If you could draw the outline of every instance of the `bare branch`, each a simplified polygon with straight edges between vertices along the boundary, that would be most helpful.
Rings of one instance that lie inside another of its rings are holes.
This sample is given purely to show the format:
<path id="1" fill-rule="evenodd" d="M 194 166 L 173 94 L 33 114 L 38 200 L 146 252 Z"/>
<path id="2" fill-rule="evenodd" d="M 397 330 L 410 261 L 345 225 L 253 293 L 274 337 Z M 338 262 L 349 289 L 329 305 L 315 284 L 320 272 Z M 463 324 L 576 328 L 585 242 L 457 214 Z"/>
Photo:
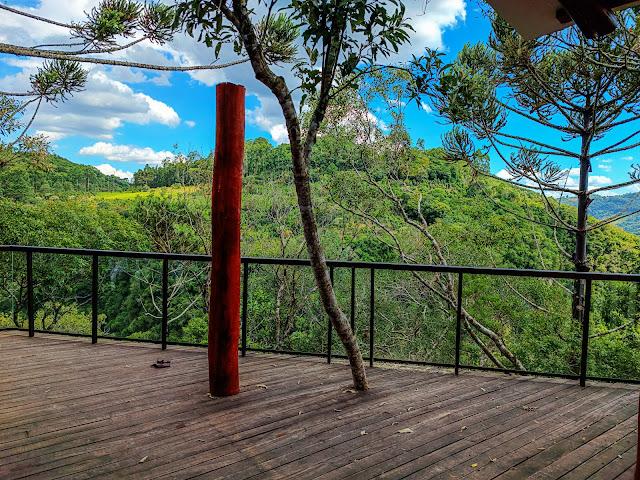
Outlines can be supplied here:
<path id="1" fill-rule="evenodd" d="M 72 25 L 59 22 L 42 17 L 9 7 L 0 3 L 0 9 L 8 11 L 12 13 L 43 22 L 69 29 L 75 29 Z"/>
<path id="2" fill-rule="evenodd" d="M 83 63 L 88 63 L 106 65 L 131 67 L 161 71 L 177 71 L 181 72 L 203 70 L 216 70 L 248 62 L 247 58 L 234 61 L 222 64 L 212 65 L 180 66 L 167 66 L 124 61 L 112 59 L 106 59 L 86 57 L 61 53 L 56 53 L 46 50 L 40 50 L 30 47 L 23 47 L 4 43 L 0 43 L 0 53 L 4 53 L 19 56 L 25 56 L 50 59 L 65 60 Z"/>
<path id="3" fill-rule="evenodd" d="M 613 190 L 640 183 L 640 179 L 635 179 L 627 182 L 622 183 L 603 187 L 593 189 L 588 191 L 589 196 L 599 192 Z"/>
<path id="4" fill-rule="evenodd" d="M 640 320 L 640 316 L 629 321 L 624 324 L 609 330 L 590 335 L 589 336 L 590 340 L 592 338 L 596 338 L 604 336 L 621 330 L 636 323 Z"/>
<path id="5" fill-rule="evenodd" d="M 625 143 L 635 136 L 639 134 L 640 132 L 636 131 L 628 136 L 612 145 L 609 146 L 596 152 L 591 154 L 591 157 L 596 157 L 607 154 L 619 151 L 623 151 L 628 150 L 638 145 L 638 143 L 617 149 L 615 148 Z"/>
<path id="6" fill-rule="evenodd" d="M 587 231 L 590 231 L 605 225 L 612 223 L 619 220 L 636 214 L 640 212 L 640 208 L 636 210 L 623 215 L 619 214 L 591 225 L 587 229 Z"/>

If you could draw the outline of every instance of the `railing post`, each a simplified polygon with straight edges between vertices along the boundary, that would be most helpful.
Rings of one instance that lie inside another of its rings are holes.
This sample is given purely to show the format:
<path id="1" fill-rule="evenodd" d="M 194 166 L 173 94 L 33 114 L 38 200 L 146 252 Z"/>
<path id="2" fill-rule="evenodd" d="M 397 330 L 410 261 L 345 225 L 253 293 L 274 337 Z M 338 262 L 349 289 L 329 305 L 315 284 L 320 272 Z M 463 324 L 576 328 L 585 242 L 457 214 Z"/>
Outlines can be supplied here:
<path id="1" fill-rule="evenodd" d="M 92 344 L 96 344 L 98 340 L 98 263 L 99 257 L 97 253 L 92 256 Z"/>
<path id="2" fill-rule="evenodd" d="M 166 350 L 167 346 L 168 315 L 168 259 L 164 257 L 163 261 L 162 280 L 162 327 L 161 325 L 162 333 L 162 350 Z"/>
<path id="3" fill-rule="evenodd" d="M 29 337 L 34 337 L 35 333 L 35 322 L 34 299 L 33 276 L 33 256 L 32 252 L 28 250 L 26 253 L 27 269 L 27 299 L 28 321 Z"/>
<path id="4" fill-rule="evenodd" d="M 591 303 L 592 281 L 589 277 L 586 281 L 585 298 L 584 307 L 582 318 L 582 350 L 581 357 L 580 380 L 580 386 L 585 387 L 586 385 L 587 369 L 588 344 L 589 338 L 589 327 Z"/>
<path id="5" fill-rule="evenodd" d="M 248 314 L 247 310 L 248 296 L 248 287 L 249 265 L 247 260 L 244 264 L 243 279 L 242 308 L 242 321 L 241 344 L 241 356 L 244 357 L 246 356 L 247 343 L 247 318 Z"/>
<path id="6" fill-rule="evenodd" d="M 350 291 L 351 295 L 350 312 L 350 316 L 351 328 L 355 337 L 355 274 L 356 270 L 354 266 L 351 269 L 351 289 Z"/>
<path id="7" fill-rule="evenodd" d="M 463 274 L 461 271 L 458 275 L 457 307 L 456 330 L 455 355 L 455 375 L 459 375 L 460 357 L 461 329 L 462 309 L 463 281 Z"/>
<path id="8" fill-rule="evenodd" d="M 369 347 L 370 367 L 373 367 L 374 363 L 374 318 L 375 312 L 374 308 L 375 302 L 375 296 L 374 292 L 375 286 L 375 269 L 371 267 L 370 274 L 370 314 L 369 337 Z"/>
<path id="9" fill-rule="evenodd" d="M 327 336 L 327 363 L 329 364 L 331 363 L 332 347 L 332 325 L 330 317 L 328 317 Z M 330 281 L 333 288 L 334 269 L 333 264 L 329 267 L 330 277 Z"/>

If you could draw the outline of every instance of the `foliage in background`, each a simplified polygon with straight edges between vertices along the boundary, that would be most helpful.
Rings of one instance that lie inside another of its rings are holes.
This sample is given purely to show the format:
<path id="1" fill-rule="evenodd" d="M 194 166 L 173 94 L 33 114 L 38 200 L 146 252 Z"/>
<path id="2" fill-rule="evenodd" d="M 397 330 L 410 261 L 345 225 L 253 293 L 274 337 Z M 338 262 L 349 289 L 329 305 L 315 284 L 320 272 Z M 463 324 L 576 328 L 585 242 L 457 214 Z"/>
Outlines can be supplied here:
<path id="1" fill-rule="evenodd" d="M 535 234 L 530 222 L 517 221 L 486 198 L 464 167 L 445 162 L 442 151 L 412 147 L 410 142 L 400 149 L 377 149 L 374 172 L 376 181 L 390 181 L 410 219 L 424 216 L 450 264 L 534 268 L 571 269 L 571 264 L 559 254 L 551 229 L 536 225 Z M 138 191 L 135 197 L 110 200 L 78 191 L 68 199 L 42 199 L 26 205 L 6 198 L 0 202 L 1 242 L 110 249 L 207 253 L 210 233 L 206 220 L 210 215 L 207 183 L 194 185 L 189 176 L 180 176 L 188 185 Z M 327 128 L 310 162 L 321 239 L 331 259 L 402 262 L 400 253 L 389 245 L 382 229 L 340 208 L 334 201 L 336 194 L 370 212 L 396 235 L 409 257 L 428 263 L 431 246 L 407 224 L 393 202 L 383 199 L 356 175 L 375 159 L 358 154 L 368 145 L 351 141 L 345 132 Z M 574 374 L 578 338 L 569 326 L 570 303 L 562 286 L 535 279 L 506 279 L 467 275 L 464 288 L 466 310 L 499 336 L 525 368 Z M 248 322 L 249 346 L 287 350 L 327 351 L 326 324 L 311 271 L 301 267 L 251 266 L 249 282 Z M 376 276 L 376 356 L 445 362 L 452 361 L 455 339 L 453 311 L 410 273 L 379 271 Z M 284 159 L 286 151 L 260 139 L 246 142 L 247 174 L 244 181 L 242 252 L 245 256 L 305 257 L 304 240 L 296 209 L 291 171 L 272 172 L 273 161 L 260 162 L 264 158 Z M 105 259 L 100 264 L 100 331 L 107 335 L 160 339 L 161 262 Z M 592 324 L 591 374 L 640 377 L 640 358 L 636 358 L 640 293 L 636 285 L 595 283 Z M 39 279 L 36 290 L 38 328 L 85 332 L 90 320 L 90 258 L 35 255 L 34 266 Z M 173 341 L 207 342 L 207 273 L 201 265 L 170 262 L 169 338 Z M 593 234 L 588 255 L 598 271 L 638 272 L 640 266 L 638 238 L 610 225 Z M 2 254 L 2 326 L 26 325 L 26 292 L 24 255 Z M 484 185 L 489 194 L 516 211 L 544 219 L 543 202 L 533 194 L 491 180 Z M 360 343 L 369 344 L 368 272 L 357 271 L 355 312 L 356 334 Z M 488 366 L 492 363 L 467 332 L 463 336 L 463 362 Z M 350 309 L 350 271 L 337 269 L 334 283 L 339 302 Z M 204 179 L 210 174 L 201 157 L 193 154 L 184 163 Z M 154 167 L 154 171 L 171 182 L 172 166 Z M 568 250 L 572 244 L 570 236 L 559 234 L 558 241 Z M 405 135 L 380 131 L 377 142 L 389 142 L 389 135 Z M 576 211 L 569 206 L 561 207 L 569 219 Z M 333 353 L 341 353 L 341 344 L 334 338 Z M 490 349 L 502 362 L 506 361 L 494 347 Z M 424 198 L 418 210 L 416 192 Z M 514 289 L 540 308 L 526 302 Z M 402 180 L 392 177 L 403 171 Z"/>

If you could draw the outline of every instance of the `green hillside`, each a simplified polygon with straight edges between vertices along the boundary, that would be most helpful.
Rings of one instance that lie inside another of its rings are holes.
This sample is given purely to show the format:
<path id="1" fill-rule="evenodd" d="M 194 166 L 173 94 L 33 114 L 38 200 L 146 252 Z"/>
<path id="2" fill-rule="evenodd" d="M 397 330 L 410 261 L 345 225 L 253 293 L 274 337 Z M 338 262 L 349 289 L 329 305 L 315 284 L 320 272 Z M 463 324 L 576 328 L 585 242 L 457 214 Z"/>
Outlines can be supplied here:
<path id="1" fill-rule="evenodd" d="M 38 199 L 45 199 L 53 197 L 62 198 L 81 193 L 110 192 L 119 192 L 128 190 L 132 187 L 127 181 L 114 176 L 106 176 L 92 166 L 79 165 L 57 155 L 50 155 L 46 167 L 41 169 L 32 168 L 20 162 L 0 169 L 0 196 L 22 202 L 32 202 Z"/>
<path id="2" fill-rule="evenodd" d="M 312 189 L 322 244 L 328 259 L 418 263 L 560 270 L 574 269 L 566 254 L 575 248 L 570 232 L 549 228 L 543 203 L 537 195 L 491 179 L 479 186 L 462 166 L 443 161 L 441 151 L 408 146 L 401 156 L 393 143 L 392 162 L 380 157 L 373 164 L 353 146 L 320 137 L 311 165 Z M 26 192 L 0 198 L 0 243 L 9 244 L 207 254 L 210 249 L 210 185 L 212 158 L 194 155 L 174 164 L 144 168 L 135 177 L 143 184 L 133 187 L 62 159 L 54 159 L 52 172 L 24 171 L 25 177 L 16 176 L 17 167 L 0 173 L 4 177 L 3 191 Z M 579 366 L 580 328 L 571 317 L 572 282 L 476 275 L 464 275 L 464 308 L 469 318 L 462 341 L 463 364 L 512 366 L 505 351 L 518 358 L 527 369 L 573 374 Z M 457 290 L 454 276 L 377 270 L 375 280 L 376 343 L 379 356 L 450 363 L 455 345 L 456 304 L 447 300 L 446 292 Z M 243 256 L 305 258 L 306 251 L 286 149 L 258 139 L 246 142 L 242 213 L 242 252 Z M 251 265 L 247 309 L 250 347 L 317 352 L 326 351 L 326 315 L 322 311 L 311 271 L 304 267 Z M 159 290 L 162 262 L 106 258 L 100 261 L 99 327 L 101 334 L 158 340 L 160 334 Z M 590 346 L 590 375 L 640 378 L 640 330 L 636 321 L 640 311 L 640 290 L 636 284 L 594 282 L 591 331 L 598 335 Z M 34 255 L 35 296 L 37 329 L 80 333 L 90 333 L 91 260 L 86 257 Z M 208 265 L 171 261 L 170 265 L 169 340 L 196 343 L 207 341 Z M 597 271 L 632 273 L 640 271 L 640 238 L 612 225 L 590 233 L 588 247 L 590 268 Z M 27 311 L 24 254 L 0 254 L 0 327 L 25 326 Z M 354 309 L 358 341 L 368 345 L 369 272 L 357 271 Z M 349 309 L 350 269 L 336 269 L 335 282 L 339 303 Z M 576 209 L 565 204 L 560 211 L 568 221 L 577 217 Z M 71 195 L 43 195 L 44 179 L 51 189 Z M 334 335 L 334 353 L 342 349 Z"/>
<path id="3" fill-rule="evenodd" d="M 618 214 L 624 210 L 626 214 L 640 209 L 640 196 L 636 193 L 627 193 L 627 194 L 615 196 L 602 196 L 594 195 L 592 203 L 589 206 L 589 214 L 598 219 L 605 219 Z M 636 214 L 617 221 L 614 223 L 628 232 L 640 235 L 640 214 Z M 570 198 L 565 201 L 570 205 L 577 206 L 577 198 Z"/>

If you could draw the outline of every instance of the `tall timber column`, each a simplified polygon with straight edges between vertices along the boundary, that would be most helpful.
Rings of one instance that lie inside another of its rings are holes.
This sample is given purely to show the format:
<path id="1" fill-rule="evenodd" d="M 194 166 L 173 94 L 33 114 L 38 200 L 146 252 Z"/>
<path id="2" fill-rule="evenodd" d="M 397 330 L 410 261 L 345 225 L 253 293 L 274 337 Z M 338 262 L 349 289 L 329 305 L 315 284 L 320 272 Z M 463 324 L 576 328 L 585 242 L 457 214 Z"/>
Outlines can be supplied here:
<path id="1" fill-rule="evenodd" d="M 239 393 L 238 350 L 240 315 L 241 265 L 240 247 L 241 199 L 245 129 L 245 87 L 223 82 L 216 87 L 216 135 L 212 190 L 212 249 L 211 294 L 209 316 L 208 354 L 210 395 L 215 396 L 228 396 Z"/>

